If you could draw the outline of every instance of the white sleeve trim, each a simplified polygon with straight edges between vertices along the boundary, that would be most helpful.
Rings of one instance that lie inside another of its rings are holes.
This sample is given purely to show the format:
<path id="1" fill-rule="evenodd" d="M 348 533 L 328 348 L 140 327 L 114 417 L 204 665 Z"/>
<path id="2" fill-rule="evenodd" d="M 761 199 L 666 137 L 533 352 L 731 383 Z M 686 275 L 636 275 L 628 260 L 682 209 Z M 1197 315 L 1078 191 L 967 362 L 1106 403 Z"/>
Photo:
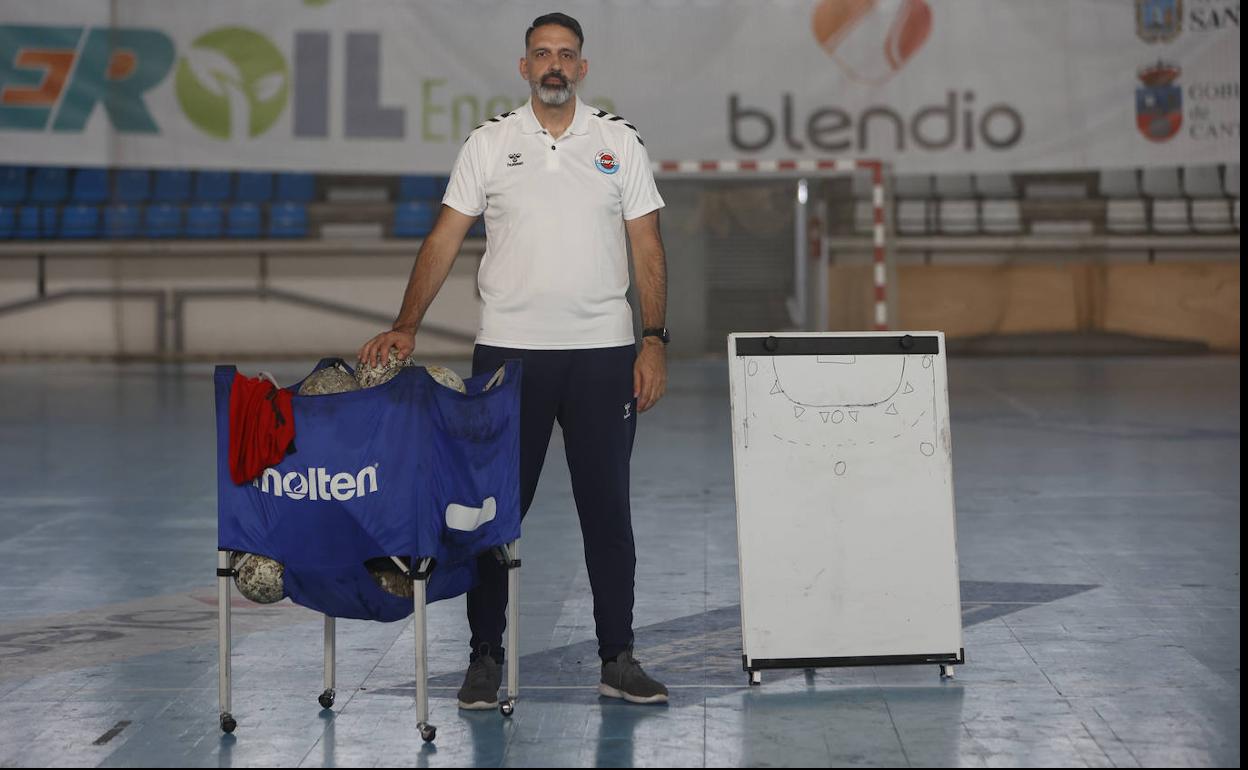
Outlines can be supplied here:
<path id="1" fill-rule="evenodd" d="M 483 213 L 485 209 L 474 210 L 473 207 L 466 205 L 461 201 L 452 199 L 449 194 L 442 199 L 442 204 L 447 206 L 466 216 L 474 217 L 479 216 Z"/>
<path id="2" fill-rule="evenodd" d="M 623 218 L 626 222 L 634 220 L 665 207 L 665 203 L 661 198 L 656 201 L 652 201 L 647 203 L 635 210 L 623 213 Z"/>

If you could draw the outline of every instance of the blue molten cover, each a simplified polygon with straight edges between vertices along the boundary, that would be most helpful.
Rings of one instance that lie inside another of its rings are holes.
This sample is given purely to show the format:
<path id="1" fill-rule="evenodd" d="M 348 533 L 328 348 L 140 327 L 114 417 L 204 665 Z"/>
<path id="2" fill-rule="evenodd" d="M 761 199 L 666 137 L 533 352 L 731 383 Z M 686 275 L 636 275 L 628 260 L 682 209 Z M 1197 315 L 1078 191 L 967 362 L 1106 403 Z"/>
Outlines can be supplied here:
<path id="1" fill-rule="evenodd" d="M 502 382 L 485 391 L 490 373 L 466 380 L 466 395 L 438 384 L 422 367 L 406 367 L 386 383 L 362 390 L 328 395 L 292 396 L 295 427 L 294 450 L 254 481 L 235 486 L 228 465 L 230 393 L 235 373 L 234 366 L 218 366 L 214 374 L 217 426 L 218 548 L 264 555 L 283 563 L 285 590 L 294 602 L 331 616 L 386 621 L 402 619 L 413 611 L 412 600 L 389 594 L 376 584 L 364 562 L 391 556 L 437 560 L 426 590 L 430 602 L 463 594 L 476 583 L 476 555 L 520 537 L 519 466 L 520 362 L 507 362 Z M 314 371 L 337 362 L 325 358 Z M 287 389 L 297 394 L 299 382 Z"/>

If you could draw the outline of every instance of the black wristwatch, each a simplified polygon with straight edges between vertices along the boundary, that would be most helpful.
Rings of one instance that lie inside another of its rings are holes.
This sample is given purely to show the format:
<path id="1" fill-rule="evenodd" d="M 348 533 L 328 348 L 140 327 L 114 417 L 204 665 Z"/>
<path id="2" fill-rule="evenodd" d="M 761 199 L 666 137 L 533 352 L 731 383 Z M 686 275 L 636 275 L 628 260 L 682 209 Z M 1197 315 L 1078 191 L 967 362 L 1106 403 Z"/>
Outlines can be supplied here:
<path id="1" fill-rule="evenodd" d="M 654 336 L 658 337 L 664 345 L 670 344 L 670 336 L 666 327 L 659 327 L 657 328 L 644 328 L 642 332 L 643 341 L 645 337 Z"/>

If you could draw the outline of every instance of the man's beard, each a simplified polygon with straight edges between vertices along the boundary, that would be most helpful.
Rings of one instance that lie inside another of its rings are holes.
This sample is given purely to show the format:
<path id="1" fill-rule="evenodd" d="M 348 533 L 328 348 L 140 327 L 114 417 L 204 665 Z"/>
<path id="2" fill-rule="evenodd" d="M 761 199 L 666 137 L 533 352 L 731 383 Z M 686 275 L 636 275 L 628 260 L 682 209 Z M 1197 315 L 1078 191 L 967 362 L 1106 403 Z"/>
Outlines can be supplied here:
<path id="1" fill-rule="evenodd" d="M 562 106 L 570 100 L 574 93 L 573 84 L 564 76 L 557 74 L 548 74 L 542 78 L 542 82 L 549 77 L 558 77 L 562 84 L 558 86 L 551 86 L 539 81 L 536 92 L 540 101 L 547 106 Z"/>

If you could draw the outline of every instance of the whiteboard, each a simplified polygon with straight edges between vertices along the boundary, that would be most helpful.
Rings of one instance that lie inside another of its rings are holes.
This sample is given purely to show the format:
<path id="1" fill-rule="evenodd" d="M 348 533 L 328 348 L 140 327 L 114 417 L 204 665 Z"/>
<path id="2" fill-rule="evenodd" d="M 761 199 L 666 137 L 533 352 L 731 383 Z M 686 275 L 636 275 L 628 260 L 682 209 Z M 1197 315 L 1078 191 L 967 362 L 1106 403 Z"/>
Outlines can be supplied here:
<path id="1" fill-rule="evenodd" d="M 944 337 L 940 332 L 732 334 L 728 341 L 744 663 L 750 672 L 765 668 L 962 662 L 962 634 Z"/>

